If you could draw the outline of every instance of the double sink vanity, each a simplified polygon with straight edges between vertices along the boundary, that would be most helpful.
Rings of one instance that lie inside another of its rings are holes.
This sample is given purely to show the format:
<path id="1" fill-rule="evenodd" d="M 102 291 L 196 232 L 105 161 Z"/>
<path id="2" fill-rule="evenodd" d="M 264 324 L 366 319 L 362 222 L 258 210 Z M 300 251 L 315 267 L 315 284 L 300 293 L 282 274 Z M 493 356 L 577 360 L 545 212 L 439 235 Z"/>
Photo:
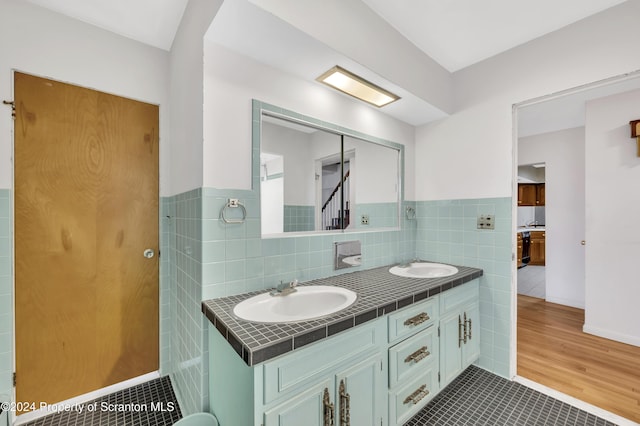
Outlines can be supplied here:
<path id="1" fill-rule="evenodd" d="M 358 271 L 298 284 L 284 285 L 271 292 L 251 293 L 204 301 L 201 308 L 209 320 L 209 370 L 210 408 L 222 425 L 400 425 L 407 421 L 452 380 L 479 357 L 479 279 L 482 269 L 421 262 Z"/>

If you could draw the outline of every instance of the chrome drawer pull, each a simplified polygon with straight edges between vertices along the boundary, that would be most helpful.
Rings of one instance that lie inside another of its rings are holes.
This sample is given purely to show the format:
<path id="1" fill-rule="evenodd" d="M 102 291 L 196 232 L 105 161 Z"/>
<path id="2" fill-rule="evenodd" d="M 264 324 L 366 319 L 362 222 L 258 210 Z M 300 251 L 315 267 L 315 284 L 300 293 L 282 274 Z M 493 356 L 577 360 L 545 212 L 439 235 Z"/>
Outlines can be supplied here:
<path id="1" fill-rule="evenodd" d="M 404 361 L 406 363 L 414 362 L 417 363 L 430 355 L 430 353 L 427 346 L 423 346 L 418 350 L 408 356 Z"/>
<path id="2" fill-rule="evenodd" d="M 425 397 L 429 394 L 429 392 L 426 388 L 426 385 L 423 385 L 410 395 L 404 400 L 404 404 L 406 404 L 410 403 L 414 405 L 416 404 Z"/>
<path id="3" fill-rule="evenodd" d="M 346 391 L 346 387 L 343 380 L 341 380 L 339 388 L 340 402 L 340 426 L 350 426 L 350 395 Z"/>
<path id="4" fill-rule="evenodd" d="M 334 404 L 330 402 L 329 390 L 325 387 L 323 395 L 323 412 L 324 416 L 323 426 L 334 426 Z"/>
<path id="5" fill-rule="evenodd" d="M 423 312 L 411 318 L 407 319 L 404 323 L 405 326 L 414 326 L 422 323 L 431 319 L 430 318 L 429 316 L 426 312 Z"/>

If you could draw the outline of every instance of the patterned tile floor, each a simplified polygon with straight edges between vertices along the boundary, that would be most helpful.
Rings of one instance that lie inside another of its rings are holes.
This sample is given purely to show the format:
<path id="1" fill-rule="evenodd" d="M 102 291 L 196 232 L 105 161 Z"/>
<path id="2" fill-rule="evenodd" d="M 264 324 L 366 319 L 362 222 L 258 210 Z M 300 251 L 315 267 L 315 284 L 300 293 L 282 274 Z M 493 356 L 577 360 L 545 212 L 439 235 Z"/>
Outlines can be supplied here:
<path id="1" fill-rule="evenodd" d="M 407 426 L 481 426 L 485 425 L 500 426 L 549 426 L 554 425 L 615 426 L 614 424 L 515 382 L 502 378 L 472 365 L 438 395 L 421 411 L 404 425 Z M 169 378 L 164 377 L 96 399 L 83 404 L 84 410 L 74 410 L 52 414 L 24 424 L 30 426 L 95 425 L 106 426 L 167 426 L 173 424 L 182 417 Z M 94 410 L 87 409 L 90 405 Z"/>
<path id="2" fill-rule="evenodd" d="M 424 426 L 428 425 L 449 426 L 480 426 L 484 425 L 501 426 L 578 426 L 616 426 L 612 423 L 518 383 L 502 378 L 472 365 L 440 393 L 422 410 L 404 425 L 407 426 Z"/>
<path id="3" fill-rule="evenodd" d="M 122 426 L 164 426 L 172 425 L 182 417 L 169 377 L 167 376 L 128 388 L 73 407 L 68 411 L 51 414 L 23 424 L 23 426 L 64 426 L 79 425 Z"/>

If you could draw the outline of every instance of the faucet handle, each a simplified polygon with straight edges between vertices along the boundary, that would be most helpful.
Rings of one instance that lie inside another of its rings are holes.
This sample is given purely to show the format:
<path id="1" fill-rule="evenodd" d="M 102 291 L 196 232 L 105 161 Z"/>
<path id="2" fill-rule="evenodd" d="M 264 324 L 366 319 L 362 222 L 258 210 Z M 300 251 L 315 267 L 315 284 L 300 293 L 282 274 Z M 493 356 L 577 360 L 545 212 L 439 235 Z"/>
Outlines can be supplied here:
<path id="1" fill-rule="evenodd" d="M 290 288 L 294 288 L 299 284 L 299 280 L 298 279 L 294 279 L 294 281 L 292 281 L 289 285 Z"/>

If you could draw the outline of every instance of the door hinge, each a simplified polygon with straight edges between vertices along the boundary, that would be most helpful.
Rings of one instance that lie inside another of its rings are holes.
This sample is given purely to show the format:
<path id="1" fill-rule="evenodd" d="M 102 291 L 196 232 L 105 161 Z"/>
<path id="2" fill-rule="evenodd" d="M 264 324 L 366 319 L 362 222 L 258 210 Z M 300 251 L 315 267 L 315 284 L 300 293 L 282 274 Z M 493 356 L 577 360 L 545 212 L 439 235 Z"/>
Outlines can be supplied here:
<path id="1" fill-rule="evenodd" d="M 437 329 L 438 337 L 440 337 L 440 327 L 439 325 Z"/>
<path id="2" fill-rule="evenodd" d="M 440 378 L 440 372 L 438 372 L 438 380 L 439 384 L 441 379 Z"/>
<path id="3" fill-rule="evenodd" d="M 13 372 L 13 387 L 16 387 L 17 380 L 16 377 L 16 372 Z"/>
<path id="4" fill-rule="evenodd" d="M 15 102 L 13 101 L 9 101 L 3 100 L 3 104 L 6 105 L 10 105 L 12 109 L 12 118 L 15 119 L 16 117 L 16 113 Z"/>

